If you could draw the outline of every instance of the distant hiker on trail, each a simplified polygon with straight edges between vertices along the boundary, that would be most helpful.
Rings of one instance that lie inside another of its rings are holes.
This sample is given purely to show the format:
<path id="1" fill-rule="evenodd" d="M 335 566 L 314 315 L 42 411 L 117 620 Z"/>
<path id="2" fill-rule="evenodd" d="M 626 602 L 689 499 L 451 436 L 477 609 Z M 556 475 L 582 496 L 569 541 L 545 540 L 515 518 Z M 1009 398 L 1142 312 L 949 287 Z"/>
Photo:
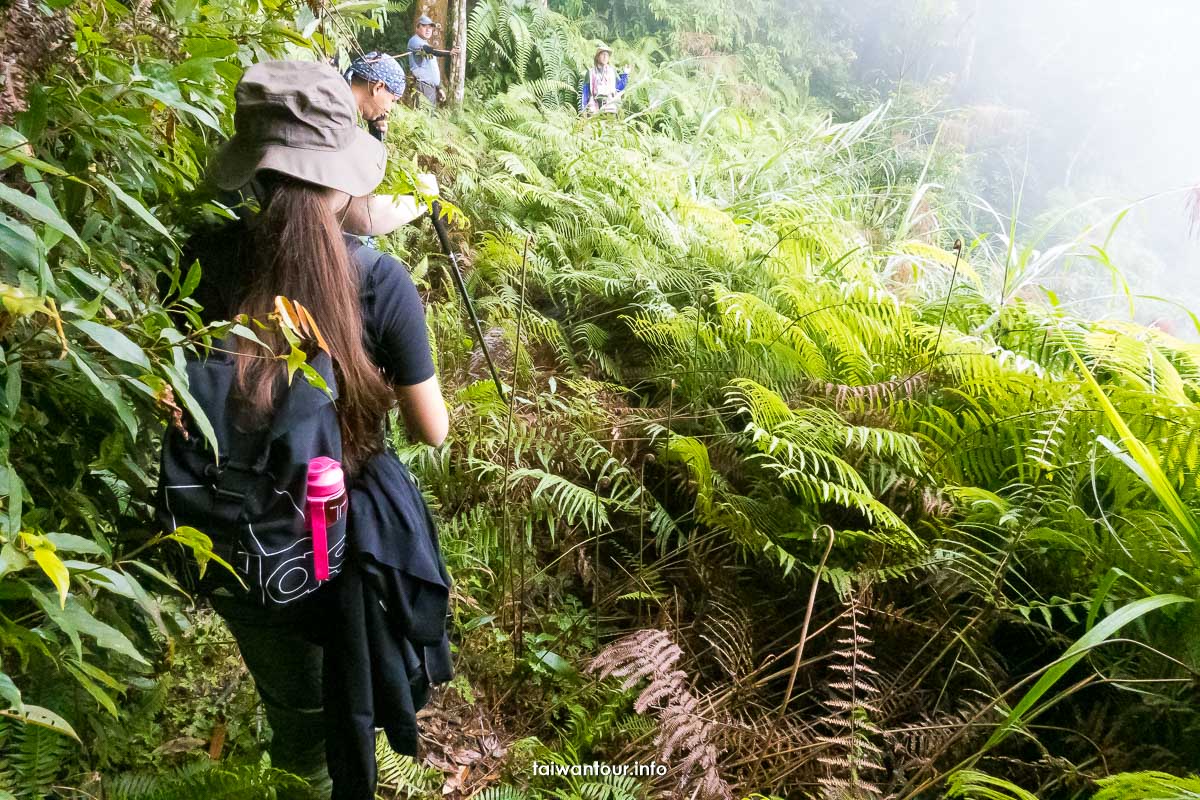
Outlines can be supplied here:
<path id="1" fill-rule="evenodd" d="M 403 69 L 392 55 L 373 51 L 358 57 L 352 62 L 346 74 L 360 114 L 367 123 L 369 132 L 377 139 L 384 141 L 389 115 L 394 104 L 403 97 L 407 85 Z"/>
<path id="2" fill-rule="evenodd" d="M 245 316 L 261 324 L 249 338 L 230 335 L 187 365 L 189 384 L 208 427 L 188 413 L 165 433 L 154 509 L 164 530 L 202 529 L 227 568 L 213 565 L 192 579 L 229 627 L 263 702 L 271 733 L 271 765 L 309 780 L 309 790 L 279 789 L 279 800 L 374 800 L 377 779 L 376 726 L 382 726 L 393 749 L 415 757 L 419 732 L 416 712 L 426 704 L 431 686 L 453 677 L 446 623 L 451 585 L 437 542 L 436 529 L 420 491 L 385 439 L 386 420 L 396 406 L 411 439 L 436 447 L 447 437 L 448 415 L 433 361 L 421 299 L 404 263 L 344 235 L 355 199 L 370 196 L 385 176 L 387 150 L 359 126 L 355 99 L 342 74 L 328 64 L 277 61 L 252 64 L 236 86 L 235 133 L 212 162 L 214 185 L 232 193 L 256 183 L 261 209 L 195 232 L 184 251 L 204 267 L 193 296 L 204 324 Z M 320 386 L 263 350 L 287 354 L 290 342 L 301 342 L 303 361 Z"/>
<path id="3" fill-rule="evenodd" d="M 409 68 L 415 80 L 418 93 L 424 96 L 435 109 L 442 99 L 440 70 L 438 57 L 457 56 L 460 51 L 457 46 L 449 50 L 434 49 L 429 43 L 434 31 L 433 20 L 422 14 L 417 20 L 416 31 L 408 42 L 409 56 Z"/>
<path id="4" fill-rule="evenodd" d="M 609 62 L 612 50 L 602 42 L 594 54 L 594 66 L 588 69 L 580 89 L 580 111 L 592 114 L 599 112 L 615 113 L 618 109 L 622 93 L 627 86 L 629 68 L 624 66 L 619 74 Z"/>

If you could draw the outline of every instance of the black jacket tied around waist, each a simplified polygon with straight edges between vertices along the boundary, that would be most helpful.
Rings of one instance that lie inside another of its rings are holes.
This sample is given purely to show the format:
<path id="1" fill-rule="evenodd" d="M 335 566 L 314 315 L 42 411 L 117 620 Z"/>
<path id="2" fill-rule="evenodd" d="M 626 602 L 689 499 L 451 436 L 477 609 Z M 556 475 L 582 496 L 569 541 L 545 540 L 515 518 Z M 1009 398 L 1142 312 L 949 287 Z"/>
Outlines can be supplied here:
<path id="1" fill-rule="evenodd" d="M 385 451 L 369 460 L 351 486 L 348 538 L 351 546 L 340 576 L 325 589 L 329 594 L 324 605 L 330 615 L 324 654 L 324 704 L 329 727 L 326 741 L 330 773 L 334 781 L 334 800 L 368 800 L 374 796 L 376 782 L 375 727 L 383 727 L 391 747 L 399 753 L 416 756 L 418 737 L 416 712 L 426 704 L 430 685 L 449 681 L 453 674 L 446 625 L 451 581 L 440 552 L 434 520 L 415 482 L 395 455 Z"/>

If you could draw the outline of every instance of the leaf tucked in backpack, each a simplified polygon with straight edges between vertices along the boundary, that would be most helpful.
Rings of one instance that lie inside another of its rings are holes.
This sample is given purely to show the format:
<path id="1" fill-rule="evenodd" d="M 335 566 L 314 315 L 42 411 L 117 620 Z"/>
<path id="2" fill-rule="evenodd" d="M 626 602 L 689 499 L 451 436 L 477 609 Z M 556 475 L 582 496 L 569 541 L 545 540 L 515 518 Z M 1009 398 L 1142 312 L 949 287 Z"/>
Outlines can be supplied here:
<path id="1" fill-rule="evenodd" d="M 329 354 L 329 347 L 324 339 L 314 318 L 303 304 L 294 302 L 283 296 L 276 296 L 274 303 L 285 338 L 292 343 L 292 333 L 301 343 L 308 342 L 314 342 L 323 350 Z"/>

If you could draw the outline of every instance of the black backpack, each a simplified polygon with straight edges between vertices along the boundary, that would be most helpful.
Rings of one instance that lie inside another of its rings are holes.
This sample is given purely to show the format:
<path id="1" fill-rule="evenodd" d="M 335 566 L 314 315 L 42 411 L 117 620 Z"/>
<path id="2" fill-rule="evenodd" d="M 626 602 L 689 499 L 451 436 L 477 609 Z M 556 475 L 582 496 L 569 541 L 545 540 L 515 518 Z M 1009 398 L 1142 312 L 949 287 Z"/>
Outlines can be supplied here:
<path id="1" fill-rule="evenodd" d="M 231 342 L 218 343 L 208 355 L 188 357 L 187 370 L 190 392 L 211 423 L 217 440 L 217 457 L 189 415 L 185 415 L 186 436 L 173 425 L 164 434 L 155 503 L 157 520 L 168 533 L 181 526 L 193 527 L 213 540 L 213 553 L 229 563 L 249 589 L 250 596 L 264 607 L 278 607 L 307 596 L 323 584 L 314 575 L 313 544 L 304 513 L 308 462 L 322 455 L 342 462 L 342 443 L 335 402 L 338 391 L 330 355 L 320 350 L 307 360 L 328 385 L 330 395 L 310 383 L 299 372 L 278 392 L 274 417 L 250 431 L 239 426 L 238 404 L 233 394 L 236 366 Z M 374 302 L 374 266 L 382 254 L 366 247 L 354 252 L 364 283 L 360 297 L 365 319 Z M 346 554 L 347 515 L 327 525 L 329 576 L 338 574 Z M 202 592 L 234 582 L 222 566 L 209 566 L 207 579 L 197 586 Z"/>

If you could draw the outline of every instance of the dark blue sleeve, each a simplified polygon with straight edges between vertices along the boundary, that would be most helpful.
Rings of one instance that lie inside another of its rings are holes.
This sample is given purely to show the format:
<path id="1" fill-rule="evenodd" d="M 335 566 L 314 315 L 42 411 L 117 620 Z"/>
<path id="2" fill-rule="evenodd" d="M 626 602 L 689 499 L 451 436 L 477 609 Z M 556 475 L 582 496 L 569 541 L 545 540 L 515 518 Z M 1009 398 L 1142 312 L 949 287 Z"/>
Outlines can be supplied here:
<path id="1" fill-rule="evenodd" d="M 584 111 L 590 99 L 590 85 L 589 76 L 586 72 L 581 84 L 580 94 L 581 98 L 580 105 L 580 112 Z"/>
<path id="2" fill-rule="evenodd" d="M 391 255 L 384 255 L 373 268 L 374 297 L 373 311 L 363 323 L 369 326 L 374 342 L 373 357 L 389 381 L 395 385 L 416 385 L 432 377 L 435 373 L 422 302 L 405 264 Z"/>
<path id="3" fill-rule="evenodd" d="M 618 77 L 616 83 L 616 89 L 618 92 L 623 91 L 626 87 L 628 79 L 628 72 L 621 72 Z"/>

